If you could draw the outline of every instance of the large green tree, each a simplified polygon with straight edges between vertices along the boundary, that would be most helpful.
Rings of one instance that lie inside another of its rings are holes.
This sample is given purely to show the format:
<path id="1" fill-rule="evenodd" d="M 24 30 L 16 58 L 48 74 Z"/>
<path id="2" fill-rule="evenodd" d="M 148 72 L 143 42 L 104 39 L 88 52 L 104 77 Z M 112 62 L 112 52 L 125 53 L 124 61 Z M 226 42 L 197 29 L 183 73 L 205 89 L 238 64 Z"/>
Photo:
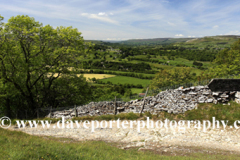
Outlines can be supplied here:
<path id="1" fill-rule="evenodd" d="M 58 27 L 55 29 L 49 25 L 44 26 L 33 18 L 26 16 L 18 16 L 14 17 L 11 17 L 6 24 L 1 24 L 0 37 L 0 77 L 1 97 L 4 103 L 0 104 L 2 108 L 9 110 L 10 106 L 28 110 L 34 114 L 37 108 L 52 105 L 52 106 L 71 105 L 74 103 L 82 103 L 89 99 L 90 89 L 85 79 L 81 76 L 79 77 L 71 74 L 69 69 L 71 68 L 71 72 L 78 69 L 78 63 L 80 60 L 80 55 L 84 54 L 87 46 L 78 30 L 71 27 Z"/>
<path id="2" fill-rule="evenodd" d="M 151 81 L 150 88 L 155 89 L 157 89 L 163 87 L 170 86 L 178 84 L 182 84 L 184 83 L 191 82 L 192 81 L 194 76 L 191 73 L 191 68 L 187 67 L 177 68 L 176 66 L 176 68 L 169 70 L 163 70 L 156 74 L 153 80 Z"/>
<path id="3" fill-rule="evenodd" d="M 240 73 L 240 39 L 234 43 L 233 44 L 230 49 L 227 48 L 222 50 L 217 54 L 216 58 L 213 62 L 213 67 L 206 71 L 205 70 L 204 76 L 206 76 L 214 78 L 220 77 L 220 78 L 227 75 L 238 74 Z"/>

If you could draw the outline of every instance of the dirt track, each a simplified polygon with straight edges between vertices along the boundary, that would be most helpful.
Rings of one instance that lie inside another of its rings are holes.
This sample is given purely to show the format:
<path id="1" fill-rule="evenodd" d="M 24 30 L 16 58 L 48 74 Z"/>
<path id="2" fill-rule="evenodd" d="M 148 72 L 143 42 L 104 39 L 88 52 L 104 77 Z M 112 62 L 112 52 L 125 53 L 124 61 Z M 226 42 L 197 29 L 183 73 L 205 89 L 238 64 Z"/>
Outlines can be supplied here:
<path id="1" fill-rule="evenodd" d="M 13 126 L 8 129 L 22 131 L 32 135 L 48 136 L 61 137 L 71 138 L 75 140 L 83 141 L 90 140 L 100 140 L 108 142 L 117 142 L 119 148 L 126 149 L 134 147 L 138 147 L 141 151 L 148 150 L 152 150 L 159 153 L 164 154 L 178 155 L 196 152 L 208 153 L 209 154 L 213 153 L 230 154 L 228 153 L 240 154 L 240 129 L 230 129 L 228 126 L 224 131 L 220 131 L 223 129 L 211 129 L 206 132 L 203 132 L 202 129 L 190 128 L 186 128 L 185 132 L 177 130 L 179 128 L 173 129 L 167 129 L 163 127 L 159 129 L 155 128 L 148 128 L 145 126 L 139 133 L 136 125 L 133 125 L 133 128 L 128 127 L 127 129 L 119 128 L 113 122 L 112 128 L 98 128 L 93 132 L 91 132 L 91 128 L 87 129 L 82 127 L 73 129 L 66 129 L 52 128 L 57 125 L 52 123 L 49 129 L 43 129 L 41 125 L 37 129 L 28 127 L 24 128 L 18 128 Z"/>

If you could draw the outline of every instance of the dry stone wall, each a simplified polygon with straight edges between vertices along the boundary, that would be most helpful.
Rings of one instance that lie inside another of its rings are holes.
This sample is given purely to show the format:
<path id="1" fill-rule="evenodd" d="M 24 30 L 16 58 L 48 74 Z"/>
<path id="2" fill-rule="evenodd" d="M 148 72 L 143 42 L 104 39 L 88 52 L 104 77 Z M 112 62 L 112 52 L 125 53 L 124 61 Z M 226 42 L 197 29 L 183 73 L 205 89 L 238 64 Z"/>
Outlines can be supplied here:
<path id="1" fill-rule="evenodd" d="M 166 90 L 161 92 L 155 96 L 149 96 L 145 98 L 145 103 L 143 112 L 149 112 L 153 114 L 156 114 L 160 112 L 166 112 L 176 114 L 183 113 L 189 110 L 197 109 L 197 104 L 200 103 L 215 103 L 215 104 L 219 103 L 228 104 L 229 99 L 235 99 L 240 102 L 240 92 L 233 91 L 217 92 L 213 92 L 206 86 L 193 86 L 195 87 L 185 88 L 181 87 L 177 89 Z M 114 114 L 114 102 L 102 101 L 104 102 L 92 102 L 86 105 L 81 106 L 77 106 L 75 110 L 74 108 L 67 110 L 61 111 L 57 111 L 50 113 L 46 117 L 59 118 L 63 116 L 66 118 L 71 118 L 76 116 L 80 117 L 90 115 L 88 116 L 99 115 L 110 114 Z M 136 99 L 137 100 L 132 100 L 128 102 L 123 102 L 117 101 L 116 103 L 117 109 L 117 113 L 127 113 L 131 112 L 135 113 L 139 113 L 143 104 L 143 99 L 140 100 Z"/>

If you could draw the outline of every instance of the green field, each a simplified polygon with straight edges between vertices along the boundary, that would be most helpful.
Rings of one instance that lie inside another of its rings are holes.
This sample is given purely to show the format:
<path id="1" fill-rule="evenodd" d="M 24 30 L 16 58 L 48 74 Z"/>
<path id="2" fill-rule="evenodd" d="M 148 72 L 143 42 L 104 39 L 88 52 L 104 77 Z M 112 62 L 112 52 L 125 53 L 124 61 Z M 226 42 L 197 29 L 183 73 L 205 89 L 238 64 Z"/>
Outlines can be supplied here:
<path id="1" fill-rule="evenodd" d="M 140 92 L 141 94 L 143 89 L 135 88 L 131 88 L 132 93 L 134 94 L 135 93 L 139 94 Z"/>
<path id="2" fill-rule="evenodd" d="M 194 47 L 203 48 L 207 47 L 214 48 L 219 48 L 230 47 L 236 40 L 237 42 L 239 36 L 212 36 L 210 37 L 197 38 L 184 42 L 176 43 L 176 45 L 184 47 Z"/>
<path id="3" fill-rule="evenodd" d="M 83 75 L 86 79 L 90 79 L 94 78 L 99 79 L 106 79 L 112 77 L 116 76 L 115 75 L 103 74 L 83 74 Z M 82 74 L 78 74 L 78 76 L 80 75 Z"/>
<path id="4" fill-rule="evenodd" d="M 193 62 L 195 61 L 191 61 L 183 58 L 174 58 L 174 60 L 167 60 L 169 59 L 165 56 L 158 56 L 157 55 L 155 59 L 152 55 L 151 58 L 148 60 L 157 60 L 166 62 L 169 61 L 169 65 L 171 65 L 184 64 L 188 66 L 193 66 Z M 141 58 L 148 59 L 147 56 L 148 55 L 137 55 L 131 58 Z M 210 64 L 210 62 L 197 61 L 203 63 L 203 67 L 204 66 L 208 67 Z M 140 61 L 135 61 L 137 60 L 131 62 L 137 63 L 142 62 Z M 164 57 L 164 59 L 162 58 Z M 128 61 L 130 62 L 132 61 Z M 150 65 L 150 62 L 149 63 Z"/>
<path id="5" fill-rule="evenodd" d="M 143 85 L 145 87 L 150 84 L 150 80 L 140 79 L 131 77 L 121 76 L 117 76 L 113 77 L 105 79 L 100 80 L 98 81 L 106 82 L 110 81 L 111 82 L 114 84 L 127 84 L 125 83 L 132 84 L 137 84 L 135 85 L 139 84 Z"/>
<path id="6" fill-rule="evenodd" d="M 130 72 L 119 71 L 111 70 L 103 70 L 106 72 L 113 72 L 112 76 L 113 75 L 115 75 L 114 72 L 119 73 L 132 73 Z M 155 76 L 155 74 L 149 74 L 143 73 L 133 72 L 136 74 L 141 74 L 145 76 Z M 93 69 L 91 70 L 97 71 L 100 69 Z"/>
<path id="7" fill-rule="evenodd" d="M 135 45 L 157 45 L 170 44 L 178 42 L 185 42 L 194 38 L 154 38 L 152 39 L 132 39 L 124 41 L 119 42 L 122 44 Z"/>

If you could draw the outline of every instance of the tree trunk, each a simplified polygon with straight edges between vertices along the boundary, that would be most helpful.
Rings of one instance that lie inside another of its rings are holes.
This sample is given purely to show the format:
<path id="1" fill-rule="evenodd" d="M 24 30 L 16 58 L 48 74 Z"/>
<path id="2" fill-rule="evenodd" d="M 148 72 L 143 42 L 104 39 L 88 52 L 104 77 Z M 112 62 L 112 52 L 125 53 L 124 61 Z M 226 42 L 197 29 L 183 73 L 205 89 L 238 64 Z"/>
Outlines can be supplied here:
<path id="1" fill-rule="evenodd" d="M 10 100 L 9 98 L 6 98 L 6 102 L 5 115 L 6 116 L 10 118 L 11 118 L 11 113 Z"/>

